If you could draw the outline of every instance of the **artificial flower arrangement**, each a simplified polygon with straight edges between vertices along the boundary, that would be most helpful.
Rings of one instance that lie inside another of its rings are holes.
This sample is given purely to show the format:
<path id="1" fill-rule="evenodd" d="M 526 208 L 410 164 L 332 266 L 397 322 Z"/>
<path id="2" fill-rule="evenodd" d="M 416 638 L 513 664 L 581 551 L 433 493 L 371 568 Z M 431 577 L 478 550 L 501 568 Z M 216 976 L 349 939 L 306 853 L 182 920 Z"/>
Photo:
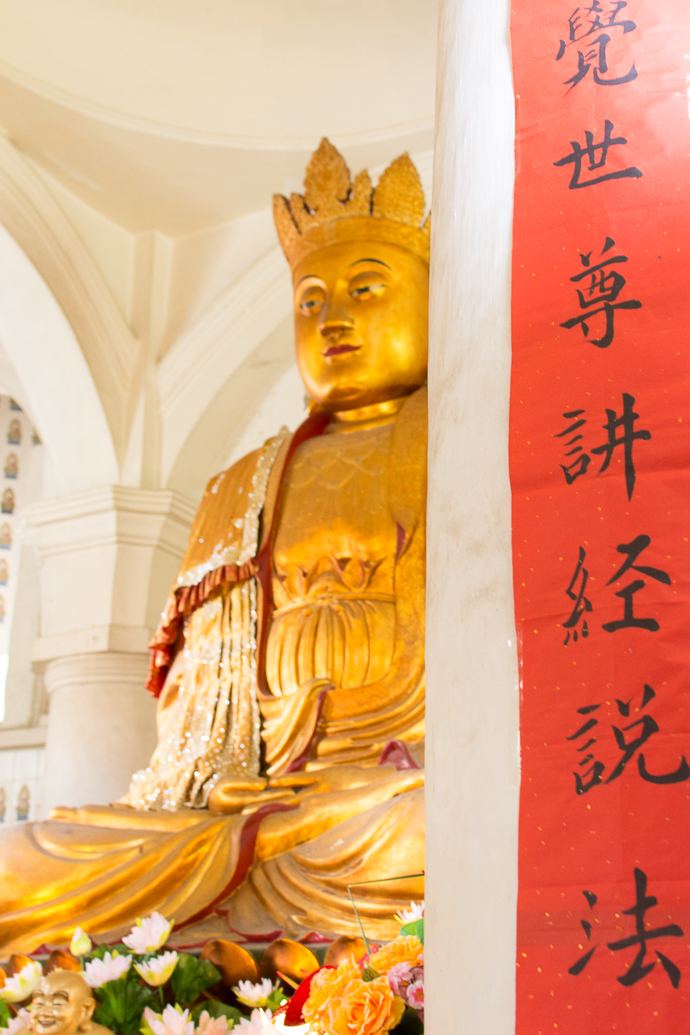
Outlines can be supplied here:
<path id="1" fill-rule="evenodd" d="M 277 1030 L 302 1035 L 377 1035 L 381 1032 L 416 1035 L 424 1031 L 423 904 L 411 904 L 411 909 L 400 911 L 401 933 L 397 939 L 381 947 L 353 938 L 340 938 L 344 951 L 338 961 L 321 966 L 307 947 L 281 938 L 270 945 L 261 960 L 276 976 L 261 978 L 254 959 L 237 944 L 215 940 L 206 944 L 199 956 L 164 948 L 174 923 L 156 913 L 139 921 L 119 945 L 94 947 L 89 936 L 77 927 L 68 952 L 55 950 L 46 962 L 44 971 L 60 968 L 79 971 L 90 986 L 97 1004 L 93 1019 L 119 1035 L 222 1035 L 275 1035 Z M 14 1035 L 30 1021 L 27 1006 L 44 973 L 43 964 L 28 957 L 13 956 L 5 973 L 0 967 L 0 1035 Z M 238 962 L 246 961 L 251 979 L 239 978 Z"/>

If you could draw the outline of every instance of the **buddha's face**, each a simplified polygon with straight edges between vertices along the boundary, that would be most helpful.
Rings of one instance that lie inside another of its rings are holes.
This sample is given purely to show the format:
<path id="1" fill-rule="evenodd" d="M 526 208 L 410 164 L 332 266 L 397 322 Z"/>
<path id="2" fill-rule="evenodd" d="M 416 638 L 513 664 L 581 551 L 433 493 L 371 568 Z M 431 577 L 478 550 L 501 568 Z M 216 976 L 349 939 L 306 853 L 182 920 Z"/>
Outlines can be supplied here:
<path id="1" fill-rule="evenodd" d="M 297 363 L 305 385 L 311 397 L 329 411 L 353 409 L 408 395 L 426 382 L 428 345 L 428 267 L 419 257 L 397 245 L 374 242 L 346 242 L 325 247 L 305 258 L 293 271 Z"/>
<path id="2" fill-rule="evenodd" d="M 84 980 L 76 973 L 65 971 L 54 971 L 43 979 L 34 994 L 30 1008 L 31 1020 L 31 1027 L 37 1035 L 74 1035 L 82 1025 L 89 1021 L 95 1008 L 95 1003 Z"/>

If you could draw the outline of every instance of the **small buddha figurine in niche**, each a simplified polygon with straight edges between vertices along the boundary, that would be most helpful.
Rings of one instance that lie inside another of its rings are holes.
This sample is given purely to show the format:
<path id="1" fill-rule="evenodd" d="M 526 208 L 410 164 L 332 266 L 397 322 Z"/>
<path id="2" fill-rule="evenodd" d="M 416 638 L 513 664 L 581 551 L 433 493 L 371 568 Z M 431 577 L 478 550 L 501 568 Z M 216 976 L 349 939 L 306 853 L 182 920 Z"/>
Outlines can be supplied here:
<path id="1" fill-rule="evenodd" d="M 91 1020 L 96 1004 L 88 985 L 81 975 L 72 971 L 56 969 L 43 978 L 33 995 L 29 1009 L 30 1019 L 28 1026 L 19 1030 L 18 1035 L 82 1035 L 112 1035 L 109 1029 Z"/>
<path id="2" fill-rule="evenodd" d="M 21 952 L 42 942 L 67 942 L 77 923 L 109 939 L 123 935 L 135 917 L 156 910 L 182 924 L 187 942 L 215 921 L 252 936 L 282 928 L 288 936 L 359 934 L 346 885 L 421 872 L 424 858 L 423 794 L 426 393 L 429 227 L 419 175 L 406 154 L 392 162 L 374 190 L 366 171 L 352 181 L 345 162 L 331 144 L 323 140 L 307 168 L 304 196 L 275 199 L 276 227 L 293 276 L 297 363 L 315 406 L 306 422 L 292 435 L 284 431 L 210 481 L 195 519 L 183 564 L 153 643 L 149 689 L 158 696 L 159 743 L 148 767 L 135 775 L 128 793 L 117 806 L 54 810 L 48 822 L 25 827 L 22 843 L 12 831 L 0 836 L 0 946 Z M 397 934 L 394 912 L 424 891 L 418 882 L 358 887 L 358 908 L 369 936 L 382 939 Z"/>

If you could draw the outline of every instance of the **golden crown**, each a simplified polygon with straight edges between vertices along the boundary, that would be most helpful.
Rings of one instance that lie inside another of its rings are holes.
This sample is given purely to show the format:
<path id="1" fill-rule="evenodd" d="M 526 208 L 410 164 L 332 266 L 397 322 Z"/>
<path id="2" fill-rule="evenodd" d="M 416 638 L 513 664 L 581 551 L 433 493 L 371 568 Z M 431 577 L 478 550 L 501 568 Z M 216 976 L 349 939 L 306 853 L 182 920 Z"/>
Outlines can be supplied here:
<path id="1" fill-rule="evenodd" d="M 430 248 L 430 214 L 424 222 L 425 198 L 418 171 L 407 153 L 395 159 L 383 173 L 374 190 L 368 173 L 365 169 L 352 180 L 348 166 L 336 148 L 325 137 L 312 156 L 305 174 L 304 195 L 292 194 L 289 200 L 280 194 L 274 195 L 274 219 L 281 246 L 292 268 L 311 252 L 331 244 L 355 240 L 377 240 L 399 245 L 415 253 L 428 263 Z"/>

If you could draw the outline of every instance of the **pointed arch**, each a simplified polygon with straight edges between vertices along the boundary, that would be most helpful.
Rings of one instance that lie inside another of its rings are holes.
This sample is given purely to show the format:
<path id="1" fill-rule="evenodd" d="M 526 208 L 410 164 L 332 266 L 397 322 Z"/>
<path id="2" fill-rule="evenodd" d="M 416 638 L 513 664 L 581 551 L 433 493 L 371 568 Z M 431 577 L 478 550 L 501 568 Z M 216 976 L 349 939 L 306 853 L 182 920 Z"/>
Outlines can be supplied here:
<path id="1" fill-rule="evenodd" d="M 0 342 L 19 380 L 33 419 L 52 461 L 60 494 L 118 481 L 118 463 L 112 435 L 100 397 L 80 345 L 70 324 L 47 285 L 18 243 L 4 226 L 0 225 Z"/>

